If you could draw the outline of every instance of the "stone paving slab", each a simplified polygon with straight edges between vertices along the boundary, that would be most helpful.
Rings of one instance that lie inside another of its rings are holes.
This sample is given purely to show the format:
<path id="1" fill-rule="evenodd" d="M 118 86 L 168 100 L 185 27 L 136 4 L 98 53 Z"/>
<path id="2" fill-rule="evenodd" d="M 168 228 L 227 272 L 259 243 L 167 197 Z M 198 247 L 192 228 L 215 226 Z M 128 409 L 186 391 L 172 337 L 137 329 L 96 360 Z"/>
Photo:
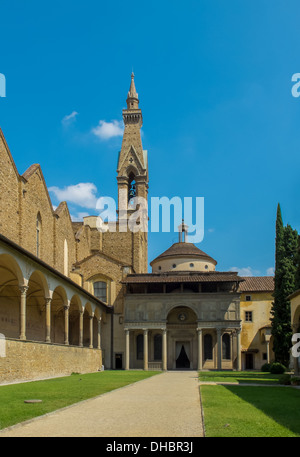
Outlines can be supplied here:
<path id="1" fill-rule="evenodd" d="M 144 380 L 63 409 L 9 428 L 0 432 L 0 437 L 199 437 L 203 436 L 203 428 L 199 389 L 198 373 L 193 371 L 173 371 L 160 374 Z"/>

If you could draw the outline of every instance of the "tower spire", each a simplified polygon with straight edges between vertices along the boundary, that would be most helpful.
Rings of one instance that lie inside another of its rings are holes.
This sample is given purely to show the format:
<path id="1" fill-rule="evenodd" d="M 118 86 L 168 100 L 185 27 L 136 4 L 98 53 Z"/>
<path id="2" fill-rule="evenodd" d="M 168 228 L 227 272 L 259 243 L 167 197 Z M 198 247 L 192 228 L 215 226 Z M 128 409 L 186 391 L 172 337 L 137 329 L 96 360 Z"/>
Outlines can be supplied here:
<path id="1" fill-rule="evenodd" d="M 131 82 L 130 87 L 127 98 L 126 103 L 127 101 L 127 109 L 129 110 L 134 109 L 138 109 L 139 105 L 138 92 L 137 94 L 134 80 L 134 74 L 132 71 L 131 78 Z"/>

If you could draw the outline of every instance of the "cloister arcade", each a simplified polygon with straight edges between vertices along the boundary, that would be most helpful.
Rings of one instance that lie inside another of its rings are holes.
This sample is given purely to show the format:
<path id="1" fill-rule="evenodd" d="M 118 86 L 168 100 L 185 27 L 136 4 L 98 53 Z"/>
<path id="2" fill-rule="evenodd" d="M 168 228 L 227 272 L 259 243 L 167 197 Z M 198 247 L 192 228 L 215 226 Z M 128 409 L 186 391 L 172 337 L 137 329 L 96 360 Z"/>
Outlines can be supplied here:
<path id="1" fill-rule="evenodd" d="M 106 305 L 72 281 L 36 259 L 28 253 L 7 245 L 1 239 L 0 244 L 0 333 L 8 338 L 47 343 L 69 345 L 101 349 L 101 322 L 102 314 L 106 309 Z"/>

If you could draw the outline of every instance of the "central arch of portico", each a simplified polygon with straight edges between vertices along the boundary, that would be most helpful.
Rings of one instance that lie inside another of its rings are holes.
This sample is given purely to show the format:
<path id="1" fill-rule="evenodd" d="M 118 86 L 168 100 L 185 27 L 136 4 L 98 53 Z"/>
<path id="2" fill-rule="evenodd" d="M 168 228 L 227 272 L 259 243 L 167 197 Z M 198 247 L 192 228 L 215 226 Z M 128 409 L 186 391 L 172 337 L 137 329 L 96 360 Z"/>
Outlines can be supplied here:
<path id="1" fill-rule="evenodd" d="M 167 344 L 168 348 L 167 365 L 169 369 L 195 369 L 197 366 L 197 315 L 192 309 L 186 306 L 177 306 L 169 311 L 166 322 L 167 334 Z"/>

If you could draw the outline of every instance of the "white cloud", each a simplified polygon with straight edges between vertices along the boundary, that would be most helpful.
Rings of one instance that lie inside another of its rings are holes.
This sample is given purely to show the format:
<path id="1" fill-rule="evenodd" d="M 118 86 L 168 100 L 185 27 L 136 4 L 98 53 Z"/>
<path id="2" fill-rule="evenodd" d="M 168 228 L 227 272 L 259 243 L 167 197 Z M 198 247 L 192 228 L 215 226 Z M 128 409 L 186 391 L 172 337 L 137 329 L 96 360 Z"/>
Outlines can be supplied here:
<path id="1" fill-rule="evenodd" d="M 233 267 L 228 270 L 231 271 L 238 272 L 239 276 L 255 276 L 260 274 L 260 271 L 258 270 L 253 270 L 251 266 L 250 268 L 249 266 L 247 267 Z"/>
<path id="2" fill-rule="evenodd" d="M 71 124 L 71 123 L 75 121 L 76 117 L 78 114 L 78 112 L 74 111 L 70 114 L 65 116 L 62 120 L 62 124 L 66 126 Z"/>
<path id="3" fill-rule="evenodd" d="M 49 191 L 54 193 L 54 194 L 59 201 L 66 201 L 80 206 L 86 208 L 96 208 L 97 199 L 96 194 L 97 190 L 96 186 L 92 183 L 79 183 L 79 184 L 67 186 L 62 189 L 55 186 L 50 187 Z"/>
<path id="4" fill-rule="evenodd" d="M 268 271 L 266 271 L 268 276 L 273 276 L 274 274 L 274 267 L 271 267 L 266 270 Z"/>
<path id="5" fill-rule="evenodd" d="M 73 214 L 69 215 L 71 216 L 71 220 L 74 222 L 82 222 L 84 217 L 90 216 L 89 215 L 89 213 L 85 212 L 79 212 L 75 215 Z"/>
<path id="6" fill-rule="evenodd" d="M 98 126 L 92 129 L 92 133 L 99 138 L 105 140 L 107 140 L 114 137 L 122 136 L 124 130 L 122 121 L 113 120 L 112 122 L 107 122 L 103 120 L 100 120 Z"/>

